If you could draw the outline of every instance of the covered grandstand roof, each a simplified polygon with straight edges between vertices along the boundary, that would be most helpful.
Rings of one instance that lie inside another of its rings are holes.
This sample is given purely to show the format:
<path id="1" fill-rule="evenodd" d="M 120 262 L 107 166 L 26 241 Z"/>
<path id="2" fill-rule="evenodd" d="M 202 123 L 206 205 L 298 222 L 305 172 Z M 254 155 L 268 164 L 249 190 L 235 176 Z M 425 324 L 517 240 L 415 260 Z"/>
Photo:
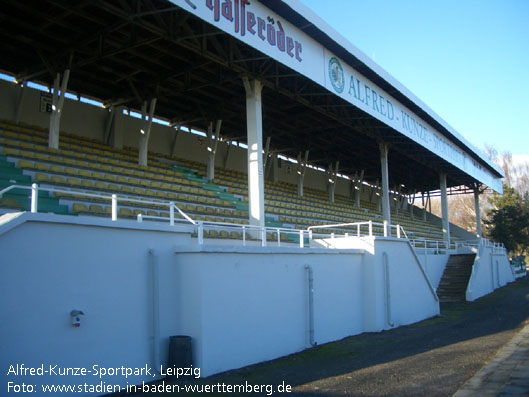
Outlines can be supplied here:
<path id="1" fill-rule="evenodd" d="M 374 184 L 380 177 L 379 141 L 389 143 L 389 186 L 403 185 L 402 193 L 438 190 L 440 172 L 447 173 L 448 186 L 473 185 L 485 181 L 448 161 L 368 112 L 356 106 L 293 68 L 248 44 L 244 40 L 203 19 L 194 10 L 216 1 L 196 0 L 123 0 L 119 1 L 87 0 L 62 1 L 58 0 L 0 0 L 0 29 L 3 39 L 0 55 L 0 69 L 16 76 L 19 81 L 32 80 L 52 86 L 57 72 L 71 69 L 68 90 L 101 99 L 107 104 L 120 104 L 139 109 L 146 98 L 158 97 L 156 115 L 203 131 L 211 120 L 222 119 L 223 138 L 246 141 L 246 105 L 242 75 L 263 81 L 263 134 L 271 137 L 271 147 L 291 157 L 310 149 L 309 163 L 323 167 L 340 160 L 340 173 L 350 175 L 364 170 L 364 179 Z M 263 4 L 287 22 L 319 44 L 406 107 L 463 151 L 475 168 L 494 179 L 502 178 L 502 172 L 422 102 L 300 3 L 293 0 L 261 0 Z M 278 18 L 272 15 L 268 21 L 284 31 Z M 240 0 L 249 6 L 251 2 Z"/>

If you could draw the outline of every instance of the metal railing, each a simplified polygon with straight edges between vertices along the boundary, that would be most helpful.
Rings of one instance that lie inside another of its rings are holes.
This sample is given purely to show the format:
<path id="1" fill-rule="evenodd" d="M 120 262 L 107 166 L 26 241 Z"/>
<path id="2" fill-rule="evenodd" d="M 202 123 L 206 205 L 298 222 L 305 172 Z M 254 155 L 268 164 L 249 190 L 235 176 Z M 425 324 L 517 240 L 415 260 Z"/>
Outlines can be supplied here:
<path id="1" fill-rule="evenodd" d="M 420 249 L 424 250 L 424 254 L 428 252 L 428 250 L 432 250 L 436 253 L 440 253 L 442 249 L 443 250 L 448 250 L 452 249 L 453 244 L 442 240 L 418 239 L 413 239 L 409 241 L 411 245 L 416 251 Z"/>
<path id="2" fill-rule="evenodd" d="M 395 235 L 398 239 L 402 238 L 407 239 L 415 250 L 423 248 L 426 252 L 433 248 L 437 254 L 443 250 L 457 249 L 461 247 L 478 247 L 482 245 L 493 249 L 493 253 L 502 254 L 507 253 L 503 244 L 492 242 L 484 238 L 466 241 L 448 243 L 442 240 L 414 239 L 409 239 L 404 229 L 399 225 L 392 225 L 388 229 L 388 223 L 368 221 L 360 222 L 319 225 L 310 226 L 306 230 L 290 228 L 270 227 L 260 227 L 248 224 L 206 221 L 195 221 L 172 201 L 160 200 L 144 200 L 124 195 L 106 194 L 77 189 L 67 189 L 52 187 L 40 187 L 35 182 L 31 186 L 15 184 L 0 190 L 0 198 L 6 193 L 14 189 L 23 189 L 31 191 L 31 213 L 38 212 L 39 191 L 67 194 L 110 201 L 111 207 L 111 220 L 115 222 L 118 218 L 118 203 L 132 203 L 166 208 L 170 211 L 168 217 L 139 214 L 135 217 L 140 223 L 147 219 L 166 221 L 172 226 L 180 222 L 190 223 L 196 227 L 195 231 L 199 244 L 203 244 L 207 231 L 214 230 L 235 231 L 240 234 L 244 246 L 250 241 L 260 241 L 262 246 L 266 246 L 268 241 L 280 244 L 297 245 L 304 249 L 306 238 L 309 243 L 313 238 L 372 237 L 376 235 L 374 231 L 375 227 L 382 227 L 384 237 Z M 316 233 L 317 229 L 328 229 L 332 230 L 330 234 Z M 267 234 L 274 234 L 274 239 L 268 240 Z M 180 215 L 182 219 L 177 219 L 176 214 Z M 231 238 L 229 234 L 227 238 Z"/>
<path id="3" fill-rule="evenodd" d="M 267 246 L 269 242 L 277 243 L 277 246 L 286 245 L 297 245 L 304 249 L 306 236 L 303 230 L 274 227 L 262 227 L 245 224 L 238 224 L 225 222 L 197 221 L 197 226 L 196 231 L 199 244 L 203 244 L 207 232 L 219 230 L 224 231 L 234 231 L 237 233 L 241 233 L 240 237 L 244 246 L 251 242 L 260 242 L 261 247 Z M 272 239 L 268 239 L 268 234 L 271 234 L 275 237 Z M 224 238 L 231 238 L 229 235 Z"/>
<path id="4" fill-rule="evenodd" d="M 398 225 L 392 225 L 388 229 L 388 225 L 387 221 L 382 222 L 364 221 L 365 222 L 341 223 L 337 224 L 317 225 L 311 226 L 306 229 L 309 235 L 309 240 L 311 240 L 316 233 L 314 233 L 314 229 L 332 229 L 331 238 L 335 238 L 335 232 L 343 233 L 344 237 L 354 236 L 357 237 L 371 237 L 375 235 L 374 230 L 374 226 L 382 226 L 383 230 L 383 237 L 393 236 L 392 230 L 395 229 L 395 234 L 398 239 L 402 238 L 402 234 L 406 239 L 408 238 L 402 226 Z M 328 236 L 324 234 L 316 234 L 319 236 Z M 352 231 L 354 234 L 350 235 L 348 234 Z M 345 227 L 349 227 L 349 229 L 342 229 Z"/>
<path id="5" fill-rule="evenodd" d="M 108 195 L 75 189 L 64 189 L 52 187 L 40 187 L 35 182 L 31 186 L 23 185 L 12 185 L 0 191 L 0 199 L 6 193 L 14 189 L 20 189 L 31 190 L 31 204 L 30 209 L 31 213 L 38 213 L 38 191 L 44 191 L 57 193 L 77 195 L 82 197 L 102 199 L 110 201 L 111 207 L 111 220 L 115 222 L 118 218 L 118 202 L 133 203 L 137 203 L 147 205 L 153 205 L 161 207 L 167 207 L 169 211 L 169 218 L 158 217 L 164 219 L 168 219 L 171 225 L 175 224 L 175 211 L 183 217 L 189 223 L 196 225 L 196 222 L 179 208 L 173 201 L 157 200 L 143 200 L 127 196 L 119 196 L 115 194 Z"/>
<path id="6" fill-rule="evenodd" d="M 178 207 L 173 201 L 157 200 L 144 200 L 128 196 L 113 194 L 103 194 L 91 191 L 76 189 L 67 189 L 52 187 L 43 187 L 33 182 L 32 186 L 22 185 L 12 185 L 0 190 L 0 198 L 6 193 L 14 189 L 18 189 L 31 190 L 31 203 L 30 210 L 33 214 L 38 212 L 38 207 L 39 191 L 43 191 L 55 193 L 68 194 L 89 198 L 110 201 L 111 207 L 111 220 L 115 222 L 118 218 L 118 203 L 133 203 L 151 206 L 163 207 L 169 209 L 169 217 L 146 215 L 141 213 L 136 215 L 136 220 L 140 223 L 147 219 L 158 220 L 168 222 L 172 226 L 179 222 L 186 222 L 196 226 L 195 230 L 199 244 L 203 244 L 205 236 L 205 232 L 216 229 L 240 231 L 244 246 L 250 241 L 260 241 L 262 246 L 267 246 L 267 233 L 272 233 L 277 236 L 276 240 L 278 246 L 287 243 L 291 245 L 299 243 L 299 247 L 304 248 L 305 234 L 304 230 L 273 227 L 268 227 L 262 228 L 246 224 L 240 224 L 224 222 L 196 221 Z M 176 218 L 176 214 L 180 214 L 183 219 Z"/>

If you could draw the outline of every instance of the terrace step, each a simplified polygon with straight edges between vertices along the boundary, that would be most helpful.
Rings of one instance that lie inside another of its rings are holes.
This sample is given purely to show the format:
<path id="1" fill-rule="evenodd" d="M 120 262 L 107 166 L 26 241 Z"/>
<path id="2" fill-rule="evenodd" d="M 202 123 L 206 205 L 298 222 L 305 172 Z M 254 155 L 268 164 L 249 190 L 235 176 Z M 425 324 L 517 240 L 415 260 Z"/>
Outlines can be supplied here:
<path id="1" fill-rule="evenodd" d="M 450 256 L 437 290 L 437 294 L 441 302 L 460 302 L 466 300 L 466 291 L 472 270 L 472 268 L 475 258 L 475 254 L 459 254 L 457 255 L 450 255 Z"/>

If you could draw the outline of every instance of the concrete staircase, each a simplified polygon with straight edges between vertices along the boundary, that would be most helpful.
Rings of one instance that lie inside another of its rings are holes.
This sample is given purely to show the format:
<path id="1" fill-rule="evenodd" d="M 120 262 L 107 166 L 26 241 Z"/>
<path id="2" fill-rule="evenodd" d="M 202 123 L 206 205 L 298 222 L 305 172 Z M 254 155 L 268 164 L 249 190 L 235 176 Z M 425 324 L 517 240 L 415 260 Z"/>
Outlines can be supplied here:
<path id="1" fill-rule="evenodd" d="M 437 294 L 441 302 L 462 302 L 466 300 L 466 291 L 472 270 L 472 268 L 475 258 L 475 254 L 460 254 L 456 255 L 450 255 L 449 259 L 438 287 L 437 290 Z"/>

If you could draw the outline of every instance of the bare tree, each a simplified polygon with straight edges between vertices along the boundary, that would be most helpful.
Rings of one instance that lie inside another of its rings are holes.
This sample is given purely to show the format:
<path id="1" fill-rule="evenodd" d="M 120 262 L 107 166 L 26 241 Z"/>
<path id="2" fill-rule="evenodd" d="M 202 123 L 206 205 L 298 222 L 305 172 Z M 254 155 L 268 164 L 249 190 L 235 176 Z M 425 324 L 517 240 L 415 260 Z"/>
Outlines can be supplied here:
<path id="1" fill-rule="evenodd" d="M 513 187 L 516 190 L 523 196 L 529 193 L 529 162 L 514 162 L 512 154 L 507 151 L 500 155 L 494 147 L 486 145 L 485 152 L 489 159 L 501 168 L 505 175 L 504 181 L 509 187 Z M 476 226 L 476 222 L 474 200 L 473 194 L 466 194 L 464 195 L 456 195 L 448 197 L 449 211 L 449 216 L 450 222 L 460 227 L 473 233 L 477 233 Z M 491 189 L 486 189 L 480 196 L 480 212 L 484 218 L 492 206 L 488 200 L 492 193 Z M 441 217 L 442 215 L 440 198 L 433 198 L 431 208 L 434 215 Z"/>

